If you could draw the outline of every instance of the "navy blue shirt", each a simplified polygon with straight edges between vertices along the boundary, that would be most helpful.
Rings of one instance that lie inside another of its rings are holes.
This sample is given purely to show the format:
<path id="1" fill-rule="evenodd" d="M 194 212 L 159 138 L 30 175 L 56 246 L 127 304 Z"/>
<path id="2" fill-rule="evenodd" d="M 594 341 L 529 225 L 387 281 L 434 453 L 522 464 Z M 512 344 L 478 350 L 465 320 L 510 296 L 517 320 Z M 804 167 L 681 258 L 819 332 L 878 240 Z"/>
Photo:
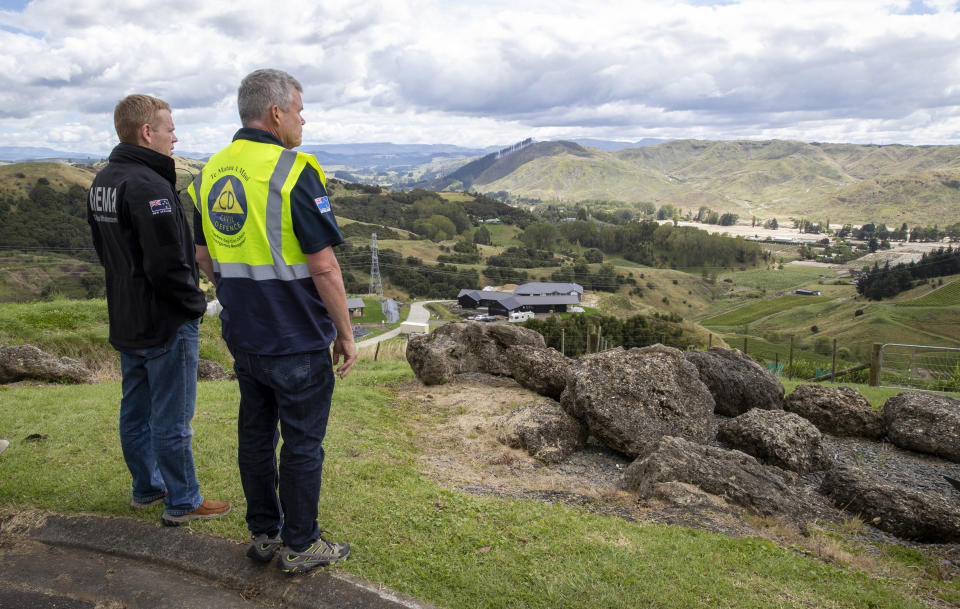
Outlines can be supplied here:
<path id="1" fill-rule="evenodd" d="M 222 277 L 217 273 L 217 294 L 222 306 L 223 337 L 231 349 L 262 355 L 286 355 L 327 349 L 336 336 L 336 330 L 311 278 L 288 280 L 275 279 L 259 280 L 243 277 Z M 311 254 L 344 242 L 319 175 L 311 165 L 306 164 L 290 194 L 292 226 L 304 254 Z M 258 129 L 241 128 L 233 138 L 279 146 L 283 145 L 274 135 Z M 195 207 L 194 240 L 196 244 L 206 246 L 201 214 Z"/>

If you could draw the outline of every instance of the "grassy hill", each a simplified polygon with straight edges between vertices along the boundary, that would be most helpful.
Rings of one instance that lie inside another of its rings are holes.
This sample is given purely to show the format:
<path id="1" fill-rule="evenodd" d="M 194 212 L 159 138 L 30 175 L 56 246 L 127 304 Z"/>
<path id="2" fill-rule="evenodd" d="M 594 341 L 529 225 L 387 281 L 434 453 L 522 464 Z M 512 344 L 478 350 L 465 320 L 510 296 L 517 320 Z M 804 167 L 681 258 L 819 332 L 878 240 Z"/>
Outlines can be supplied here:
<path id="1" fill-rule="evenodd" d="M 705 205 L 712 209 L 766 218 L 813 217 L 838 222 L 863 223 L 869 221 L 945 224 L 960 221 L 960 146 L 874 146 L 807 143 L 792 141 L 711 141 L 685 140 L 610 152 L 565 142 L 538 143 L 500 159 L 489 157 L 460 169 L 448 183 L 433 186 L 461 188 L 464 184 L 483 192 L 507 191 L 517 197 L 573 201 L 589 200 L 646 201 L 660 205 L 669 203 L 687 210 Z"/>

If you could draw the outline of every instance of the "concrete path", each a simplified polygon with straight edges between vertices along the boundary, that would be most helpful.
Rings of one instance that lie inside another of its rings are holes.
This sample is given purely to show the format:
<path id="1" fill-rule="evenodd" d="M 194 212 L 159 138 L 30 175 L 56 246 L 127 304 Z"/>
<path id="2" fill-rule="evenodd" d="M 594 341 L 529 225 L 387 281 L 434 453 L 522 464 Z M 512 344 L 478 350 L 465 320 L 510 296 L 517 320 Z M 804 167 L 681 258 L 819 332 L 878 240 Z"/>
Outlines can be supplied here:
<path id="1" fill-rule="evenodd" d="M 0 609 L 96 609 L 115 606 L 127 609 L 261 609 L 265 607 L 295 607 L 307 609 L 432 609 L 418 601 L 356 577 L 323 567 L 303 575 L 289 576 L 279 571 L 275 562 L 259 563 L 245 557 L 246 545 L 184 527 L 172 528 L 129 518 L 51 515 L 30 530 L 11 532 L 7 526 L 0 535 Z M 355 556 L 365 549 L 352 547 Z"/>
<path id="2" fill-rule="evenodd" d="M 420 323 L 428 323 L 430 316 L 430 311 L 424 306 L 428 304 L 442 302 L 451 302 L 448 300 L 433 300 L 429 301 L 415 302 L 411 304 L 409 313 L 406 321 Z M 399 327 L 385 333 L 356 342 L 357 349 L 377 344 L 377 343 L 399 335 L 400 331 Z"/>

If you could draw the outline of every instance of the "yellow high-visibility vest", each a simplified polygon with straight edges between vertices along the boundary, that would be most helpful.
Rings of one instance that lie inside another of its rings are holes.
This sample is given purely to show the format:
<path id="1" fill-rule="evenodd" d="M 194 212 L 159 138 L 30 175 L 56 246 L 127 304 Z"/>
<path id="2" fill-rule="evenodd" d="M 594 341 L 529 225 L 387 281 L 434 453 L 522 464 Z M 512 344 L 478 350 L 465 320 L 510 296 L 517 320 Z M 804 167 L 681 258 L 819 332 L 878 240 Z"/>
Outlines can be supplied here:
<path id="1" fill-rule="evenodd" d="M 222 278 L 232 278 L 296 280 L 310 277 L 304 254 L 293 230 L 290 194 L 308 163 L 316 170 L 325 187 L 325 175 L 313 155 L 288 150 L 278 145 L 238 139 L 212 157 L 187 190 L 202 218 L 204 235 L 215 272 Z"/>

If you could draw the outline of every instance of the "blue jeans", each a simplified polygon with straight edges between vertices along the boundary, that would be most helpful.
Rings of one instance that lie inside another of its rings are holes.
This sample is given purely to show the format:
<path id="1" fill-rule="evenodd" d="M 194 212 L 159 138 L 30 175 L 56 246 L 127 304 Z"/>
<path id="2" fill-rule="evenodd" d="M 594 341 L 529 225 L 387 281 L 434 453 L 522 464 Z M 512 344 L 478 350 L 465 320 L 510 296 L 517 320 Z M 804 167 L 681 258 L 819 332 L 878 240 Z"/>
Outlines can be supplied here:
<path id="1" fill-rule="evenodd" d="M 249 530 L 255 534 L 280 532 L 284 545 L 301 552 L 319 537 L 317 518 L 324 451 L 322 445 L 326 430 L 334 384 L 331 356 L 328 350 L 291 355 L 269 356 L 233 351 L 241 398 L 238 421 L 238 461 L 241 480 L 247 503 L 246 519 Z M 283 440 L 278 466 L 276 451 L 279 438 L 278 423 Z"/>
<path id="2" fill-rule="evenodd" d="M 119 428 L 124 459 L 132 477 L 132 492 L 134 501 L 145 502 L 155 499 L 166 492 L 165 513 L 179 515 L 191 512 L 202 503 L 195 471 L 191 443 L 193 432 L 190 423 L 194 414 L 196 395 L 199 321 L 193 320 L 183 324 L 167 344 L 147 349 L 121 350 L 122 393 Z"/>

